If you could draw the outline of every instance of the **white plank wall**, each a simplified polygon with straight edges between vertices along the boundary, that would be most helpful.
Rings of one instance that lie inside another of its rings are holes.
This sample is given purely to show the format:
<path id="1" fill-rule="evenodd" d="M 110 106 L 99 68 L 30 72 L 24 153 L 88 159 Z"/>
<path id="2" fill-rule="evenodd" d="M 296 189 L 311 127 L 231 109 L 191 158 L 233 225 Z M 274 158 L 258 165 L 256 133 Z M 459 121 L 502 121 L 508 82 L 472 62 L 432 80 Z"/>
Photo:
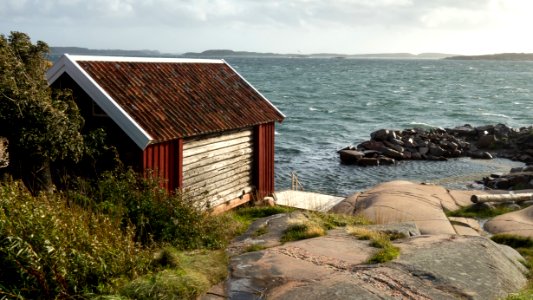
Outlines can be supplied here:
<path id="1" fill-rule="evenodd" d="M 252 129 L 242 130 L 215 134 L 184 140 L 183 151 L 183 187 L 196 201 L 209 203 L 210 208 L 241 196 L 252 191 L 253 138 L 253 133 Z"/>

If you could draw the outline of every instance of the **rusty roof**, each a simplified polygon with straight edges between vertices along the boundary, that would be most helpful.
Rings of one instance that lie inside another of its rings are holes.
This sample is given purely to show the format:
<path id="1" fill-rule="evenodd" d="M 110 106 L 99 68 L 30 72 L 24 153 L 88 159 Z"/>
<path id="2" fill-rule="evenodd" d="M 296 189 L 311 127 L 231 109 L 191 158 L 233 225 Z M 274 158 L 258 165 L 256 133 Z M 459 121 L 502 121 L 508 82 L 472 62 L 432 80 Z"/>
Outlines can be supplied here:
<path id="1" fill-rule="evenodd" d="M 80 67 L 84 75 L 110 98 L 150 137 L 150 143 L 166 141 L 178 138 L 251 126 L 264 123 L 283 120 L 284 115 L 230 66 L 223 60 L 138 59 L 116 58 L 104 57 L 106 59 L 70 57 Z"/>

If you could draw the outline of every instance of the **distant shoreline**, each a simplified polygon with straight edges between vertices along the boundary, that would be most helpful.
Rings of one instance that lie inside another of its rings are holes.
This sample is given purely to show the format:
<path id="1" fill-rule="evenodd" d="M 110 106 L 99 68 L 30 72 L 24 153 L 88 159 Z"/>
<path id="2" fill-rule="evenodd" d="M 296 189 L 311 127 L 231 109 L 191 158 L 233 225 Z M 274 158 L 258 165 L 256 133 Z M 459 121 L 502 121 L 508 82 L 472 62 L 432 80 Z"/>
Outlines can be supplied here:
<path id="1" fill-rule="evenodd" d="M 522 61 L 533 61 L 533 53 L 506 53 L 482 55 L 460 55 L 440 53 L 423 53 L 419 54 L 403 53 L 384 53 L 362 54 L 348 54 L 326 53 L 302 54 L 299 53 L 289 54 L 258 52 L 238 51 L 221 49 L 219 50 L 208 50 L 201 52 L 189 52 L 180 54 L 165 53 L 155 50 L 132 50 L 110 49 L 93 49 L 78 47 L 50 47 L 50 54 L 48 58 L 53 61 L 57 60 L 62 54 L 67 53 L 77 55 L 94 55 L 117 56 L 152 57 L 187 58 L 215 58 L 226 57 L 271 58 L 314 58 L 337 59 L 411 59 L 415 60 L 419 59 L 472 60 Z"/>
<path id="2" fill-rule="evenodd" d="M 443 59 L 450 60 L 484 60 L 507 61 L 533 61 L 533 53 L 502 53 L 500 54 L 477 55 L 469 56 L 452 56 Z"/>
<path id="3" fill-rule="evenodd" d="M 267 58 L 318 58 L 341 59 L 355 59 L 359 58 L 364 59 L 442 59 L 447 57 L 454 56 L 454 54 L 434 53 L 423 53 L 419 54 L 403 53 L 385 53 L 363 54 L 349 54 L 327 53 L 302 54 L 298 53 L 289 54 L 254 52 L 226 50 L 208 50 L 201 52 L 190 52 L 179 54 L 165 53 L 154 50 L 132 50 L 110 49 L 93 49 L 78 47 L 50 47 L 50 54 L 48 58 L 53 61 L 57 60 L 62 54 L 66 53 L 76 55 L 95 55 L 118 56 L 156 57 L 172 57 L 179 58 L 183 57 L 192 58 L 234 57 Z"/>

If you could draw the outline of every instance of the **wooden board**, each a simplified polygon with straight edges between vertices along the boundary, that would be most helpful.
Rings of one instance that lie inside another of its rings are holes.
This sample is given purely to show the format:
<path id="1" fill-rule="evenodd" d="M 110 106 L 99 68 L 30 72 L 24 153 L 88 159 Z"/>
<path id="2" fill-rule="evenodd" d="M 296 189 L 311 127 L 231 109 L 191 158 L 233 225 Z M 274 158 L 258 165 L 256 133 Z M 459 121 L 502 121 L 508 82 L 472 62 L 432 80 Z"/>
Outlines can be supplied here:
<path id="1" fill-rule="evenodd" d="M 253 190 L 252 184 L 253 148 L 254 150 L 253 131 L 250 129 L 228 132 L 224 134 L 219 133 L 185 140 L 183 147 L 183 188 L 194 200 L 202 203 L 207 202 L 210 207 L 241 197 Z"/>

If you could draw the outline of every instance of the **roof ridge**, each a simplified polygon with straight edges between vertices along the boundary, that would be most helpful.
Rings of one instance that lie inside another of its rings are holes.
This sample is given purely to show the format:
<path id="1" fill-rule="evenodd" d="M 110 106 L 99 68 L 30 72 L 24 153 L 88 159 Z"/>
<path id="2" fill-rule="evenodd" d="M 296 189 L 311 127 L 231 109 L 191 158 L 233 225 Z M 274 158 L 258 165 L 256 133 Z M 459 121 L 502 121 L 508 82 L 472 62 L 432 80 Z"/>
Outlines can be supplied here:
<path id="1" fill-rule="evenodd" d="M 189 58 L 181 58 L 159 57 L 139 57 L 117 56 L 109 56 L 87 55 L 71 55 L 66 53 L 65 56 L 69 57 L 70 60 L 75 61 L 87 61 L 110 62 L 136 62 L 159 63 L 218 63 L 223 64 L 226 62 L 222 59 L 211 59 Z"/>

